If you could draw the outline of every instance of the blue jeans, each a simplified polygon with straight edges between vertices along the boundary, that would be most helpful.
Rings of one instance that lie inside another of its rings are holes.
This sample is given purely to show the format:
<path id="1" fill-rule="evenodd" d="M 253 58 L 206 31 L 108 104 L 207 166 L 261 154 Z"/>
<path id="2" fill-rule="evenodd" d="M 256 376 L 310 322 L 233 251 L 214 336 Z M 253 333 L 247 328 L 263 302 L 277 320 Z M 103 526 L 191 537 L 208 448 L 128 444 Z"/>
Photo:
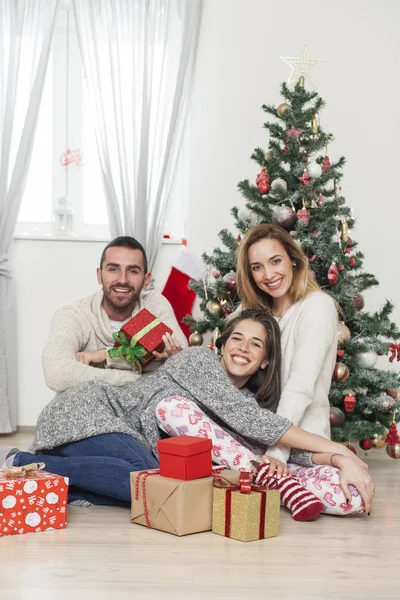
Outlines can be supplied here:
<path id="1" fill-rule="evenodd" d="M 110 433 L 92 437 L 76 442 L 64 445 L 42 454 L 33 454 L 26 452 L 19 452 L 14 456 L 13 465 L 19 466 L 35 462 L 45 462 L 46 470 L 69 478 L 69 502 L 76 500 L 86 500 L 94 504 L 126 506 L 130 504 L 131 497 L 130 490 L 130 472 L 135 471 L 158 468 L 158 462 L 136 439 L 129 435 L 120 433 Z"/>

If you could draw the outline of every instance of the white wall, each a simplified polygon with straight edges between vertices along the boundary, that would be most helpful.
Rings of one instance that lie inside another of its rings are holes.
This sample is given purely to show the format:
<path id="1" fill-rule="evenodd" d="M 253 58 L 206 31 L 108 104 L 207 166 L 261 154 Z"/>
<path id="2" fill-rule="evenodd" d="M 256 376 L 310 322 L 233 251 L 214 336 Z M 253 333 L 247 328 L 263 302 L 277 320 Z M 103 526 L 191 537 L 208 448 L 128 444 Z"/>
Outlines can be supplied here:
<path id="1" fill-rule="evenodd" d="M 288 0 L 281 4 L 264 0 L 206 0 L 193 95 L 191 119 L 188 238 L 188 249 L 199 255 L 219 244 L 217 235 L 220 228 L 233 226 L 229 207 L 245 204 L 235 187 L 242 178 L 256 179 L 257 166 L 248 158 L 256 146 L 267 147 L 267 131 L 263 130 L 264 114 L 260 108 L 263 103 L 280 104 L 279 85 L 289 77 L 290 69 L 277 57 L 298 55 L 303 41 L 307 41 L 310 54 L 316 58 L 329 60 L 328 64 L 314 71 L 318 91 L 328 104 L 321 116 L 321 125 L 336 136 L 329 152 L 333 160 L 342 154 L 347 158 L 342 187 L 343 192 L 358 221 L 353 237 L 365 253 L 365 269 L 375 274 L 381 283 L 379 287 L 367 293 L 367 309 L 374 310 L 388 297 L 396 304 L 395 320 L 400 323 L 400 282 L 397 276 L 398 254 L 397 230 L 400 212 L 397 180 L 400 130 L 398 66 L 400 62 L 398 26 L 400 19 L 400 4 L 394 0 L 367 3 L 363 0 L 302 0 Z M 19 355 L 19 425 L 33 425 L 41 409 L 53 394 L 45 388 L 41 372 L 40 356 L 52 313 L 61 303 L 96 290 L 95 270 L 103 243 L 17 241 L 14 246 L 14 268 L 17 290 L 17 316 Z M 161 289 L 169 271 L 171 260 L 178 250 L 176 246 L 164 246 L 156 267 L 157 289 Z M 381 363 L 386 366 L 388 359 L 382 358 Z"/>

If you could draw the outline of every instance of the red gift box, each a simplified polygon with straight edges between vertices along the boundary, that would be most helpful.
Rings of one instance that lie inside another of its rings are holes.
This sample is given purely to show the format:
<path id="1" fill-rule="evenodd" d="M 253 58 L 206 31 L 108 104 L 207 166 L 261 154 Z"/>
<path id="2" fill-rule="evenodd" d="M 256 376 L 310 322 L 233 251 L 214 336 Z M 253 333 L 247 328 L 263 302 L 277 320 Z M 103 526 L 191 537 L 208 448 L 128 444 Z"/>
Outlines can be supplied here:
<path id="1" fill-rule="evenodd" d="M 51 529 L 62 529 L 66 527 L 66 517 L 68 497 L 68 478 L 40 470 L 32 470 L 22 476 L 6 476 L 4 471 L 0 469 L 0 536 L 11 535 L 43 531 Z M 22 468 L 12 468 L 16 471 Z"/>
<path id="2" fill-rule="evenodd" d="M 114 347 L 115 348 L 129 344 L 130 352 L 135 348 L 142 348 L 147 351 L 137 357 L 140 364 L 146 365 L 154 359 L 153 351 L 163 352 L 165 345 L 161 337 L 167 333 L 172 334 L 172 330 L 146 309 L 142 309 L 138 314 L 131 318 L 128 322 L 124 324 L 120 331 L 114 335 L 115 340 Z M 110 355 L 113 356 L 111 349 Z"/>
<path id="3" fill-rule="evenodd" d="M 212 460 L 211 456 L 212 442 L 210 439 L 190 436 L 179 436 L 157 441 L 160 466 L 160 476 L 183 480 L 187 481 L 204 477 L 210 476 L 212 471 Z"/>

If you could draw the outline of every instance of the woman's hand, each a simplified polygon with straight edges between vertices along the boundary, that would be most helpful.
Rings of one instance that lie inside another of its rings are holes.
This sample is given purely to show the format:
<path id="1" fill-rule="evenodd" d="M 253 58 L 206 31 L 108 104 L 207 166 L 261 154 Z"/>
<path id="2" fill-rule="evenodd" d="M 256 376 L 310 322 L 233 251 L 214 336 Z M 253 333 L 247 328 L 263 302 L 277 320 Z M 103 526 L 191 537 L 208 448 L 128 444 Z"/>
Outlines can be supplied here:
<path id="1" fill-rule="evenodd" d="M 173 355 L 182 350 L 182 348 L 179 343 L 178 340 L 168 333 L 162 336 L 165 347 L 162 352 L 158 352 L 154 351 L 153 354 L 157 360 L 163 360 L 168 358 Z"/>
<path id="2" fill-rule="evenodd" d="M 332 463 L 340 469 L 339 484 L 343 491 L 345 497 L 350 503 L 352 499 L 351 493 L 348 487 L 350 484 L 357 488 L 363 500 L 365 512 L 369 515 L 371 509 L 371 505 L 375 492 L 375 486 L 373 481 L 368 472 L 368 466 L 356 456 L 333 455 L 332 459 Z"/>
<path id="3" fill-rule="evenodd" d="M 282 477 L 286 477 L 290 475 L 290 472 L 286 464 L 274 458 L 267 455 L 265 455 L 260 458 L 262 458 L 262 462 L 270 465 L 269 469 L 268 474 L 274 476 L 278 479 Z"/>

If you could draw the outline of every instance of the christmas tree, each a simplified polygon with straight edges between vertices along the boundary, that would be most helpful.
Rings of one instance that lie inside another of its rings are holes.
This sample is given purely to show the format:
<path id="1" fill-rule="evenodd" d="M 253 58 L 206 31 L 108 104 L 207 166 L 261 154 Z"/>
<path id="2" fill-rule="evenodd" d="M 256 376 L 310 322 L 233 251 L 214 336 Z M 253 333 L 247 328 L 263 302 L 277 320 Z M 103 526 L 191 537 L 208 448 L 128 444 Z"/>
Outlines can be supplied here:
<path id="1" fill-rule="evenodd" d="M 294 87 L 283 84 L 281 90 L 284 101 L 277 107 L 264 104 L 263 109 L 273 119 L 263 125 L 269 132 L 269 147 L 266 152 L 261 148 L 256 148 L 251 158 L 260 166 L 255 185 L 246 179 L 237 185 L 246 202 L 244 211 L 235 207 L 231 210 L 237 230 L 235 234 L 225 229 L 218 234 L 226 249 L 215 248 L 212 255 L 204 254 L 203 259 L 212 269 L 212 277 L 200 282 L 193 281 L 190 285 L 200 298 L 201 319 L 187 318 L 192 331 L 190 342 L 194 345 L 203 343 L 202 333 L 213 330 L 215 338 L 223 328 L 226 316 L 233 312 L 240 302 L 236 289 L 235 261 L 237 248 L 243 234 L 252 226 L 259 223 L 277 223 L 290 232 L 306 254 L 312 274 L 322 289 L 331 295 L 339 307 L 338 356 L 330 392 L 332 436 L 336 441 L 360 440 L 361 447 L 365 449 L 384 446 L 388 428 L 397 405 L 397 389 L 400 377 L 394 372 L 374 369 L 378 355 L 390 354 L 390 360 L 400 359 L 400 347 L 391 342 L 399 337 L 399 328 L 389 319 L 394 307 L 387 300 L 381 310 L 372 314 L 364 310 L 363 291 L 379 284 L 374 276 L 362 271 L 363 255 L 349 231 L 354 225 L 353 216 L 341 193 L 340 182 L 345 161 L 344 156 L 333 162 L 329 156 L 329 145 L 334 137 L 320 128 L 319 114 L 324 105 L 322 98 L 314 91 L 307 91 L 302 75 Z"/>

